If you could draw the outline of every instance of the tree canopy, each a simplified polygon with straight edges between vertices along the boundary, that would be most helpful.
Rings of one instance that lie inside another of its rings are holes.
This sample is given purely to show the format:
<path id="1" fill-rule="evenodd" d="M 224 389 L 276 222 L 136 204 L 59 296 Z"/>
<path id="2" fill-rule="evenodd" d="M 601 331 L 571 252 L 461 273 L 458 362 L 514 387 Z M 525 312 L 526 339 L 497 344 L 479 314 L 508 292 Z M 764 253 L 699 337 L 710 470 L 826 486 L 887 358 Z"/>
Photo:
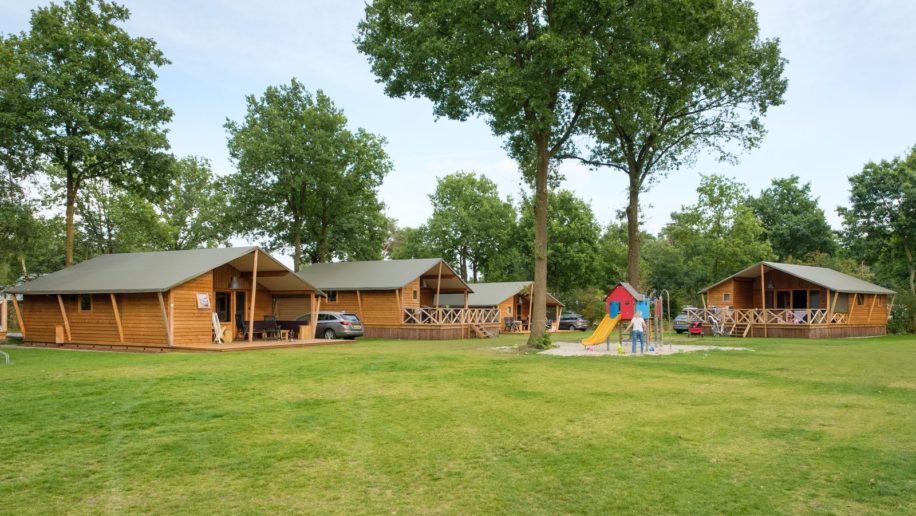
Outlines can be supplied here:
<path id="1" fill-rule="evenodd" d="M 749 203 L 761 221 L 765 230 L 764 238 L 769 241 L 778 260 L 785 261 L 792 259 L 806 259 L 817 253 L 833 253 L 836 247 L 834 233 L 827 221 L 824 210 L 820 208 L 817 199 L 811 196 L 811 183 L 800 184 L 799 176 L 792 175 L 786 178 L 773 178 L 770 187 L 763 190 L 759 196 L 750 198 Z"/>
<path id="2" fill-rule="evenodd" d="M 14 126 L 17 139 L 12 148 L 21 150 L 20 156 L 36 157 L 54 167 L 63 178 L 66 213 L 66 265 L 72 264 L 75 237 L 74 218 L 79 190 L 89 181 L 100 180 L 152 197 L 162 194 L 169 182 L 168 157 L 161 152 L 168 147 L 164 125 L 173 114 L 158 97 L 155 85 L 156 68 L 169 63 L 152 39 L 130 36 L 122 26 L 130 16 L 125 7 L 102 0 L 69 0 L 60 5 L 53 3 L 32 12 L 29 32 L 9 38 L 16 58 L 0 62 L 0 68 L 14 65 L 18 84 L 15 95 L 3 100 L 13 108 L 6 113 L 4 126 Z M 0 72 L 0 77 L 8 76 L 9 72 Z"/>
<path id="3" fill-rule="evenodd" d="M 239 170 L 231 177 L 232 205 L 230 209 L 237 229 L 242 233 L 265 239 L 272 250 L 293 249 L 294 269 L 299 270 L 304 260 L 311 262 L 326 262 L 332 259 L 378 259 L 386 239 L 389 225 L 376 192 L 392 164 L 384 149 L 385 139 L 361 129 L 353 132 L 348 129 L 346 117 L 321 90 L 312 96 L 299 81 L 293 79 L 288 85 L 270 86 L 261 97 L 247 96 L 247 114 L 242 122 L 228 120 L 225 125 L 229 135 L 229 151 Z"/>

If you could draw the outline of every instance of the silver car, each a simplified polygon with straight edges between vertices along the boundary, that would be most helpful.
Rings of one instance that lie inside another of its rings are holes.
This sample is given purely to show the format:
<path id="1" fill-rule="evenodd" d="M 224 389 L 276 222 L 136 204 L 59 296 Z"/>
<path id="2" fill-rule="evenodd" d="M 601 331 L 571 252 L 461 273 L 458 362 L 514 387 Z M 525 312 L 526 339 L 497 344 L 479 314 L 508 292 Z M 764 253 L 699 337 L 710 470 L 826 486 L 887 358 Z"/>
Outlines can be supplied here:
<path id="1" fill-rule="evenodd" d="M 326 339 L 334 339 L 338 338 L 351 339 L 363 336 L 363 327 L 362 323 L 356 314 L 346 312 L 334 311 L 322 311 L 318 313 L 318 320 L 316 336 Z M 308 313 L 297 318 L 297 322 L 302 322 L 309 323 L 310 317 Z"/>

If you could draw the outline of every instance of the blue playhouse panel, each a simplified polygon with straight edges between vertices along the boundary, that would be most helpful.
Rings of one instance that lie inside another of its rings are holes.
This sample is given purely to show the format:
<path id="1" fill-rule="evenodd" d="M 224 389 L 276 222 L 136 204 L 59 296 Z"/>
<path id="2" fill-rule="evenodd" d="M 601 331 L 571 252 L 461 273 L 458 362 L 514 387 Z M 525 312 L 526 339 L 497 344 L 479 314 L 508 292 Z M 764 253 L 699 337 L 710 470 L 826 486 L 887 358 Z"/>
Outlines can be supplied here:
<path id="1" fill-rule="evenodd" d="M 617 301 L 613 301 L 610 303 L 609 310 L 609 315 L 612 319 L 613 318 L 617 317 L 620 313 L 620 303 Z"/>
<path id="2" fill-rule="evenodd" d="M 641 301 L 637 301 L 634 308 L 639 311 L 643 318 L 646 319 L 650 318 L 649 300 L 647 299 Z"/>

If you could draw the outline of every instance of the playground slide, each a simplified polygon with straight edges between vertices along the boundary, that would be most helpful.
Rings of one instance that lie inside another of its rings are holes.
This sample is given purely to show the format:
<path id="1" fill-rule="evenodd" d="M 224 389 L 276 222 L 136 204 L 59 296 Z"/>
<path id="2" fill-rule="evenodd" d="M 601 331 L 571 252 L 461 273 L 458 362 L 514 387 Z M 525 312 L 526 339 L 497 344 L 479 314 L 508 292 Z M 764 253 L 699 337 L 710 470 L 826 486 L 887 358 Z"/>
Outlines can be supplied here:
<path id="1" fill-rule="evenodd" d="M 605 343 L 613 330 L 615 329 L 621 318 L 620 314 L 613 318 L 606 314 L 591 336 L 584 338 L 581 342 L 582 345 L 587 347 Z"/>

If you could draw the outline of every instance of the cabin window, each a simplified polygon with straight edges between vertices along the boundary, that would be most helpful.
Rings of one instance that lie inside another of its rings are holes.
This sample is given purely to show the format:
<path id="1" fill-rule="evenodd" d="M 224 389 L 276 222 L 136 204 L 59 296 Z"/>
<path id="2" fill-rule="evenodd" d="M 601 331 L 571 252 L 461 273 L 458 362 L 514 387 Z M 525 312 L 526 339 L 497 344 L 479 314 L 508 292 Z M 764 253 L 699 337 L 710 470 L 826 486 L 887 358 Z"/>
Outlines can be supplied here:
<path id="1" fill-rule="evenodd" d="M 808 290 L 792 290 L 792 302 L 791 307 L 797 309 L 805 309 L 809 308 L 808 303 Z"/>
<path id="2" fill-rule="evenodd" d="M 810 308 L 817 309 L 821 308 L 820 297 L 820 290 L 810 290 L 809 293 L 809 300 Z"/>
<path id="3" fill-rule="evenodd" d="M 507 309 L 507 314 L 510 315 L 512 314 L 512 307 L 511 305 L 506 307 Z"/>
<path id="4" fill-rule="evenodd" d="M 81 312 L 92 312 L 92 296 L 89 294 L 82 294 L 78 296 L 79 310 Z"/>
<path id="5" fill-rule="evenodd" d="M 414 289 L 413 291 L 412 289 L 412 298 L 413 300 L 417 300 L 418 298 L 418 290 Z"/>
<path id="6" fill-rule="evenodd" d="M 731 293 L 724 293 L 723 296 L 723 302 L 729 303 L 730 301 L 731 303 Z"/>
<path id="7" fill-rule="evenodd" d="M 327 301 L 330 302 L 337 302 L 337 292 L 332 290 L 328 290 L 327 292 L 326 290 L 327 297 Z"/>
<path id="8" fill-rule="evenodd" d="M 856 294 L 856 304 L 859 305 L 863 305 L 865 302 L 865 295 L 863 294 Z"/>
<path id="9" fill-rule="evenodd" d="M 220 322 L 229 322 L 230 320 L 229 316 L 230 312 L 230 298 L 228 292 L 215 292 L 215 310 L 218 316 Z"/>
<path id="10" fill-rule="evenodd" d="M 784 309 L 791 308 L 791 291 L 777 291 L 776 294 L 775 308 L 780 309 Z"/>

